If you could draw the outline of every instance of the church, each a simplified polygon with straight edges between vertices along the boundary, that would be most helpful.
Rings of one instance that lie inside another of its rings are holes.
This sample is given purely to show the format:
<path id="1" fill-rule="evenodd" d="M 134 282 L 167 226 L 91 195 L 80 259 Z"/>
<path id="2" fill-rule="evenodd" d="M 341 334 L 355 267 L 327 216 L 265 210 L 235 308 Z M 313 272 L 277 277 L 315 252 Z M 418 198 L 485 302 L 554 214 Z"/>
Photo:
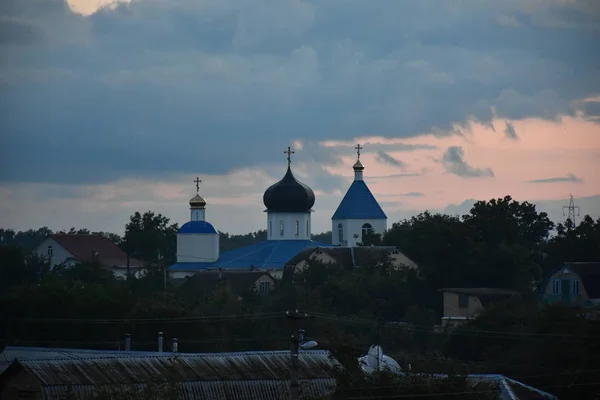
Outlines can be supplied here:
<path id="1" fill-rule="evenodd" d="M 289 147 L 285 152 L 287 156 L 287 170 L 282 179 L 265 190 L 263 197 L 263 202 L 266 208 L 267 222 L 267 240 L 220 254 L 219 249 L 219 233 L 211 223 L 206 220 L 206 201 L 199 193 L 199 179 L 195 180 L 197 193 L 190 201 L 190 220 L 181 226 L 177 235 L 177 262 L 169 267 L 169 272 L 172 278 L 182 278 L 192 276 L 197 272 L 216 269 L 229 270 L 260 270 L 267 271 L 276 278 L 280 278 L 287 263 L 306 249 L 315 248 L 325 248 L 354 247 L 362 241 L 362 235 L 369 233 L 383 233 L 387 227 L 387 217 L 364 181 L 363 176 L 364 167 L 360 159 L 361 145 L 356 145 L 358 158 L 353 167 L 354 173 L 354 180 L 332 217 L 332 244 L 320 243 L 312 240 L 311 225 L 311 215 L 315 201 L 315 195 L 312 189 L 295 178 L 291 166 L 291 156 L 295 152 Z"/>

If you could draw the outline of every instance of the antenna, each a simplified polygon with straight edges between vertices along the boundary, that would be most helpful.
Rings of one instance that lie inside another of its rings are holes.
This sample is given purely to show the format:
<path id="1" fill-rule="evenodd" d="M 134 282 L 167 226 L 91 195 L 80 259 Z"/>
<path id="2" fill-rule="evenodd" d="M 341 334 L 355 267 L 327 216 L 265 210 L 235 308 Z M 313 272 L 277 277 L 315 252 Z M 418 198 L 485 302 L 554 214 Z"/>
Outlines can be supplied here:
<path id="1" fill-rule="evenodd" d="M 572 194 L 570 196 L 569 206 L 563 206 L 563 216 L 567 216 L 568 220 L 569 218 L 573 224 L 573 226 L 576 226 L 576 217 L 580 216 L 580 207 L 575 205 L 574 200 Z M 567 214 L 565 214 L 565 210 L 568 210 Z"/>

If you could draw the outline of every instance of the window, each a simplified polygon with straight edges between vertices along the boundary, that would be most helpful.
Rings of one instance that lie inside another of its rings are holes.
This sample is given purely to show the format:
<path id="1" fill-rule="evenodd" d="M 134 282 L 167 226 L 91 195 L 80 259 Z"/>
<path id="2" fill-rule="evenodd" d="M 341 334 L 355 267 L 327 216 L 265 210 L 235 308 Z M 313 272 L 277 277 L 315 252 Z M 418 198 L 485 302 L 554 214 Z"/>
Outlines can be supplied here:
<path id="1" fill-rule="evenodd" d="M 310 235 L 309 222 L 308 220 L 306 223 L 306 236 L 308 237 Z"/>
<path id="2" fill-rule="evenodd" d="M 300 229 L 299 222 L 300 221 L 296 221 L 295 224 L 295 236 L 299 236 Z"/>
<path id="3" fill-rule="evenodd" d="M 342 223 L 339 223 L 338 225 L 338 229 L 339 243 L 342 244 L 344 240 L 343 230 L 343 226 Z"/>
<path id="4" fill-rule="evenodd" d="M 572 294 L 576 295 L 579 294 L 579 281 L 577 280 L 573 280 L 572 283 Z"/>
<path id="5" fill-rule="evenodd" d="M 362 235 L 363 239 L 371 233 L 372 233 L 373 230 L 371 224 L 367 223 L 365 223 L 362 227 Z"/>
<path id="6" fill-rule="evenodd" d="M 283 238 L 284 234 L 284 222 L 282 221 L 280 221 L 280 236 L 282 236 Z"/>
<path id="7" fill-rule="evenodd" d="M 48 246 L 47 249 L 47 254 L 48 256 L 52 256 L 53 254 L 53 248 L 52 246 Z"/>
<path id="8" fill-rule="evenodd" d="M 270 292 L 270 290 L 271 282 L 265 281 L 259 283 L 259 294 L 266 294 Z"/>
<path id="9" fill-rule="evenodd" d="M 272 237 L 272 221 L 269 221 L 269 226 L 268 231 L 269 237 Z"/>
<path id="10" fill-rule="evenodd" d="M 560 284 L 560 280 L 553 280 L 553 286 L 552 293 L 556 295 L 561 293 L 560 287 L 561 288 Z"/>
<path id="11" fill-rule="evenodd" d="M 468 295 L 464 294 L 459 294 L 458 296 L 459 308 L 468 308 Z"/>

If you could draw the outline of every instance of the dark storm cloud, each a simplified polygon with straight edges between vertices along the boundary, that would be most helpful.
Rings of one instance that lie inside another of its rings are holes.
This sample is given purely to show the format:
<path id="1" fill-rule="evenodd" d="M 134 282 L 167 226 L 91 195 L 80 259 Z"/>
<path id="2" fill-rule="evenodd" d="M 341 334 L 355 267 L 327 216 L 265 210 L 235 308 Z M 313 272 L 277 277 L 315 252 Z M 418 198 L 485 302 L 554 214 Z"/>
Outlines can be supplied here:
<path id="1" fill-rule="evenodd" d="M 442 162 L 447 172 L 462 177 L 470 178 L 479 177 L 494 177 L 493 171 L 489 168 L 479 168 L 471 166 L 464 160 L 464 150 L 458 146 L 452 146 L 447 149 L 442 158 Z"/>
<path id="2" fill-rule="evenodd" d="M 361 136 L 409 137 L 433 131 L 453 133 L 453 126 L 473 119 L 488 124 L 493 117 L 512 119 L 527 117 L 553 118 L 573 112 L 573 101 L 600 93 L 600 55 L 597 50 L 600 14 L 597 4 L 587 1 L 564 5 L 557 1 L 508 0 L 503 2 L 455 1 L 410 3 L 387 0 L 374 2 L 333 0 L 326 2 L 283 1 L 250 7 L 242 0 L 200 2 L 191 0 L 172 2 L 147 0 L 104 10 L 89 17 L 73 15 L 62 0 L 7 0 L 0 5 L 0 14 L 12 36 L 0 44 L 2 55 L 0 69 L 0 181 L 97 182 L 126 177 L 163 177 L 182 172 L 225 173 L 231 169 L 281 161 L 282 150 L 294 140 L 313 142 L 330 139 L 345 140 Z M 43 33 L 43 40 L 26 39 L 30 31 Z M 394 151 L 389 147 L 371 150 Z M 26 20 L 28 26 L 14 24 Z"/>
<path id="3" fill-rule="evenodd" d="M 566 182 L 579 183 L 583 183 L 582 179 L 578 177 L 571 173 L 570 173 L 563 177 L 557 177 L 538 179 L 530 180 L 526 182 L 530 183 L 534 183 L 538 184 L 543 183 L 562 183 Z"/>

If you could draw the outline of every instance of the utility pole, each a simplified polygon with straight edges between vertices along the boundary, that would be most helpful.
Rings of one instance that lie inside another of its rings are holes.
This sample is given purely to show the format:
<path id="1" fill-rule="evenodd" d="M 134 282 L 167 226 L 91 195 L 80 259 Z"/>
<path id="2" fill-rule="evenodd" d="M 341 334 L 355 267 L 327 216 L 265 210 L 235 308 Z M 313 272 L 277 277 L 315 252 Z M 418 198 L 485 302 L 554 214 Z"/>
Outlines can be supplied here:
<path id="1" fill-rule="evenodd" d="M 166 267 L 165 269 L 162 265 L 162 257 L 160 249 L 158 250 L 157 251 L 157 258 L 159 270 L 162 270 L 163 274 L 163 281 L 164 291 L 168 290 L 167 289 L 167 282 Z"/>
<path id="2" fill-rule="evenodd" d="M 292 328 L 290 352 L 290 400 L 298 400 L 299 396 L 298 368 L 300 340 L 300 336 L 303 336 L 304 331 L 299 331 L 297 325 L 297 320 L 304 320 L 308 318 L 308 314 L 297 310 L 286 312 L 286 318 L 290 319 L 292 323 Z"/>
<path id="3" fill-rule="evenodd" d="M 571 220 L 573 227 L 577 226 L 576 225 L 576 217 L 580 216 L 580 210 L 579 206 L 575 206 L 574 201 L 572 194 L 570 196 L 569 206 L 563 206 L 563 216 L 567 216 L 567 218 Z M 567 214 L 565 214 L 565 210 L 569 210 Z"/>

